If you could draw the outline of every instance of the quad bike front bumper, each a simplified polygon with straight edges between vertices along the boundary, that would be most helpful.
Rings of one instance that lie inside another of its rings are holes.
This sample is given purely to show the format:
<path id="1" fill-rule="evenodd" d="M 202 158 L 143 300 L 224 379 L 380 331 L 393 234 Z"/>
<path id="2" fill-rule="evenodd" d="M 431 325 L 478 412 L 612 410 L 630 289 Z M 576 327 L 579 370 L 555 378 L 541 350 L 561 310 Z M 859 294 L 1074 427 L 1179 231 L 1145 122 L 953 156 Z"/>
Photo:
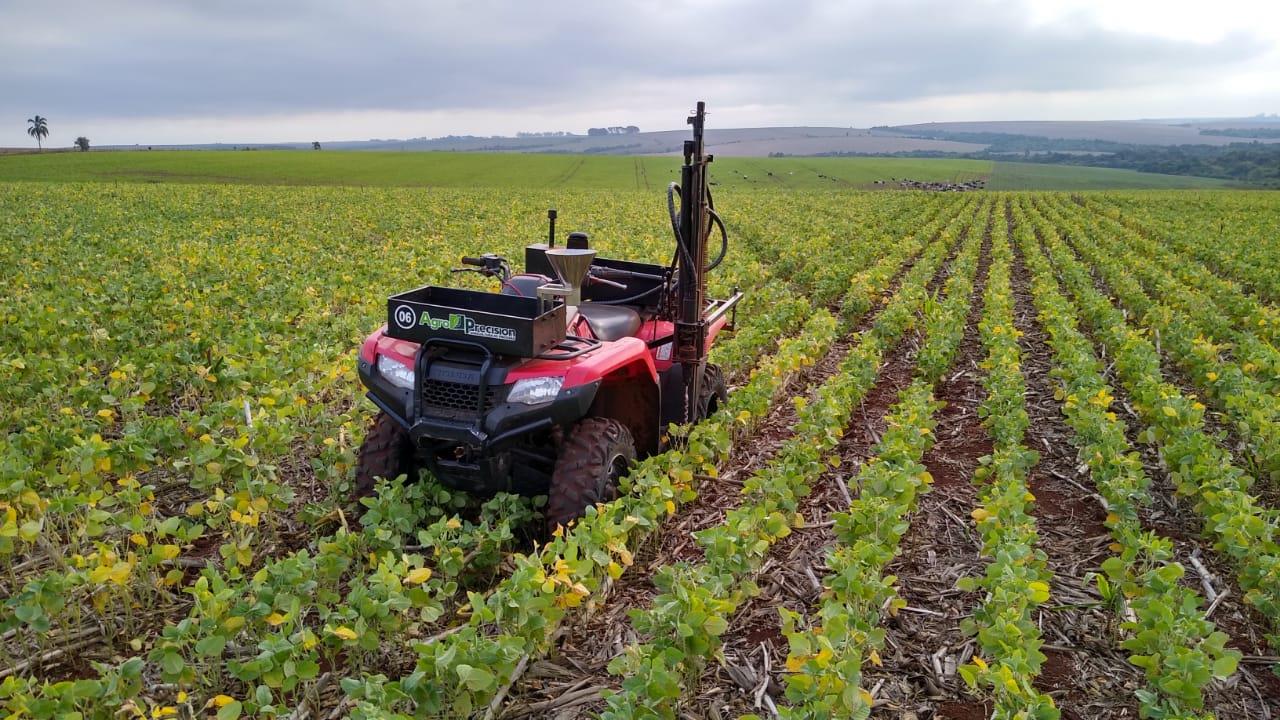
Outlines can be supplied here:
<path id="1" fill-rule="evenodd" d="M 532 438 L 548 438 L 553 428 L 569 426 L 586 416 L 600 386 L 600 380 L 560 390 L 554 399 L 534 405 L 505 402 L 509 384 L 487 386 L 484 403 L 477 402 L 475 410 L 445 406 L 459 403 L 439 399 L 440 383 L 446 384 L 449 397 L 480 397 L 480 386 L 451 381 L 417 382 L 412 390 L 396 387 L 380 374 L 372 363 L 360 357 L 357 366 L 360 379 L 368 390 L 366 396 L 406 431 L 423 465 L 446 485 L 475 493 L 489 493 L 501 491 L 523 491 L 542 482 L 527 464 L 520 462 L 518 455 L 537 451 L 526 447 Z M 545 447 L 548 456 L 554 456 L 554 448 Z"/>

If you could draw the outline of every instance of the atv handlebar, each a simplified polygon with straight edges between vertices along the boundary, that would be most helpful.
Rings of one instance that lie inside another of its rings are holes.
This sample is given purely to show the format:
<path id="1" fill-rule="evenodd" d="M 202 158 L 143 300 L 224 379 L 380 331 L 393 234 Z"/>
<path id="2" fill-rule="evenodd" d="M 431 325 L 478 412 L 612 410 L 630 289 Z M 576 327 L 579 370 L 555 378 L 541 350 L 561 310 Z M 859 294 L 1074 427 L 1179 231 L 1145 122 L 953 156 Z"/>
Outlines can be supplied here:
<path id="1" fill-rule="evenodd" d="M 494 254 L 487 254 L 481 257 L 467 256 L 461 257 L 461 263 L 472 267 L 454 268 L 451 272 L 475 272 L 490 277 L 495 277 L 505 282 L 511 277 L 511 271 L 509 265 L 505 258 Z"/>

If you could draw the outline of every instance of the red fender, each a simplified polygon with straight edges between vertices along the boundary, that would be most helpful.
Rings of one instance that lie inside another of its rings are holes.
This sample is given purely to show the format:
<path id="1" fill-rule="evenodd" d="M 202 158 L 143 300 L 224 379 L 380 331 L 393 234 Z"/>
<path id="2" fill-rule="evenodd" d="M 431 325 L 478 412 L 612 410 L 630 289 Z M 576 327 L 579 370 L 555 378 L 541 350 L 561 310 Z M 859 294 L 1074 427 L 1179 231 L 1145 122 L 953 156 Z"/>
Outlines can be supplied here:
<path id="1" fill-rule="evenodd" d="M 659 381 L 656 366 L 645 342 L 635 337 L 627 337 L 616 341 L 603 343 L 600 347 L 571 360 L 530 360 L 512 368 L 507 377 L 509 382 L 535 377 L 564 377 L 564 388 L 602 380 L 609 375 L 611 380 L 645 377 L 655 384 Z M 360 357 L 368 363 L 374 363 L 377 355 L 386 355 L 412 368 L 419 347 L 417 343 L 385 336 L 386 325 L 367 337 L 361 348 Z"/>

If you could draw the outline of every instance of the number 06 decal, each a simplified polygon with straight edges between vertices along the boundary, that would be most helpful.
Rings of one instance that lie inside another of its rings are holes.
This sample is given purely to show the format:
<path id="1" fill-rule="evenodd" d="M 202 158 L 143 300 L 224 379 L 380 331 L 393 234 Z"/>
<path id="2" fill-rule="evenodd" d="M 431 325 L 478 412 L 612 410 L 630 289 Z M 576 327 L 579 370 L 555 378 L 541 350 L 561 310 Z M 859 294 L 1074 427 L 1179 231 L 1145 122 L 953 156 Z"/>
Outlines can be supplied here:
<path id="1" fill-rule="evenodd" d="M 406 305 L 402 305 L 397 307 L 394 313 L 394 319 L 396 324 L 401 328 L 406 330 L 411 328 L 416 324 L 417 318 L 414 309 Z"/>

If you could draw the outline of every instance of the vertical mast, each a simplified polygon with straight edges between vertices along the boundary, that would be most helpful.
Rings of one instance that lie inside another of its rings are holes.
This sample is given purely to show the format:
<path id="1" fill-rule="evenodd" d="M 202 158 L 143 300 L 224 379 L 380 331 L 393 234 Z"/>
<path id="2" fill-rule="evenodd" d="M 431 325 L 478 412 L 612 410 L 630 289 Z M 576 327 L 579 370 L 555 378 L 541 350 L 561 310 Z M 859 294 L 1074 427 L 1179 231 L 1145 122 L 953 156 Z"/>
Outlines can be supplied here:
<path id="1" fill-rule="evenodd" d="M 677 298 L 674 358 L 683 368 L 686 396 L 685 413 L 687 422 L 696 419 L 697 406 L 706 354 L 706 325 L 703 314 L 706 303 L 706 240 L 708 232 L 708 211 L 706 166 L 713 158 L 704 155 L 703 132 L 705 116 L 705 102 L 698 101 L 695 114 L 686 120 L 693 128 L 693 139 L 685 141 L 683 146 L 684 164 L 681 171 L 681 203 L 679 220 Z"/>

